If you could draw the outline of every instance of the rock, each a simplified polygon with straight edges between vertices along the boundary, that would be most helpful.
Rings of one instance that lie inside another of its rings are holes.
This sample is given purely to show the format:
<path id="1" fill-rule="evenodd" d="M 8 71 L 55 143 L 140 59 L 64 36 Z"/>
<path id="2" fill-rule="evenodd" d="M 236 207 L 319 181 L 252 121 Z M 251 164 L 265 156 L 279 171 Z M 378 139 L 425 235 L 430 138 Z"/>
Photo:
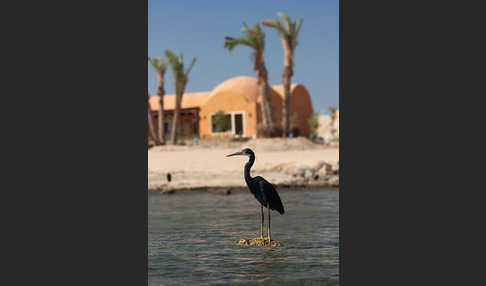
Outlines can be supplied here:
<path id="1" fill-rule="evenodd" d="M 163 195 L 164 194 L 171 194 L 175 193 L 175 190 L 173 189 L 165 189 L 161 191 Z"/>
<path id="2" fill-rule="evenodd" d="M 332 174 L 337 175 L 339 175 L 339 165 L 335 165 L 331 167 L 331 170 Z"/>
<path id="3" fill-rule="evenodd" d="M 339 183 L 339 176 L 333 175 L 335 176 L 332 176 L 329 178 L 329 182 L 334 185 L 338 185 Z"/>
<path id="4" fill-rule="evenodd" d="M 314 175 L 312 171 L 310 169 L 306 169 L 304 173 L 304 178 L 309 180 L 312 179 L 313 175 Z"/>
<path id="5" fill-rule="evenodd" d="M 324 181 L 328 181 L 329 180 L 329 176 L 325 175 L 319 175 L 319 180 Z"/>
<path id="6" fill-rule="evenodd" d="M 328 164 L 324 161 L 320 161 L 313 166 L 312 167 L 313 170 L 317 172 L 319 170 L 325 165 L 326 165 Z"/>
<path id="7" fill-rule="evenodd" d="M 294 176 L 303 176 L 305 171 L 305 170 L 302 166 L 296 165 L 294 165 L 287 168 L 286 168 L 284 172 L 287 174 L 290 174 Z"/>
<path id="8" fill-rule="evenodd" d="M 331 174 L 332 172 L 332 166 L 329 164 L 325 163 L 325 164 L 321 166 L 321 167 L 317 172 L 317 173 L 320 177 L 324 177 Z"/>
<path id="9" fill-rule="evenodd" d="M 311 173 L 310 177 L 312 177 L 313 171 L 311 167 L 303 165 L 295 165 L 285 169 L 284 173 L 291 175 L 294 177 L 305 177 L 307 171 L 307 176 L 309 176 L 309 172 Z"/>
<path id="10" fill-rule="evenodd" d="M 285 163 L 281 163 L 274 166 L 268 169 L 271 171 L 282 171 L 288 169 L 288 168 L 293 166 L 294 163 L 291 163 L 287 162 Z"/>
<path id="11" fill-rule="evenodd" d="M 227 188 L 229 189 L 216 190 L 212 191 L 211 192 L 217 195 L 219 195 L 226 196 L 231 194 L 231 189 Z"/>
<path id="12" fill-rule="evenodd" d="M 241 238 L 240 240 L 235 242 L 235 244 L 239 245 L 258 246 L 284 246 L 283 244 L 277 241 L 273 240 L 271 240 L 270 245 L 268 241 L 264 241 L 258 238 L 249 239 Z"/>

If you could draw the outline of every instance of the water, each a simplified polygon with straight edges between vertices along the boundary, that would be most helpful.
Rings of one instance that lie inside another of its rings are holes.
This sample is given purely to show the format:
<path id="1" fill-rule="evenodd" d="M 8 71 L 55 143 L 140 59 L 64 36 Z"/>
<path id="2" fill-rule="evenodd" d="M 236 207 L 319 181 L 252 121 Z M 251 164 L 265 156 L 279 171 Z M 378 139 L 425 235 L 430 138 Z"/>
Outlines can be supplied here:
<path id="1" fill-rule="evenodd" d="M 195 191 L 179 192 L 171 195 L 149 194 L 148 239 L 148 276 L 150 285 L 339 285 L 339 223 L 338 204 L 339 194 L 337 189 L 298 189 L 296 190 L 278 190 L 287 212 L 283 215 L 271 211 L 272 239 L 284 243 L 286 247 L 256 247 L 233 245 L 232 243 L 242 238 L 251 238 L 259 236 L 261 218 L 259 204 L 248 191 L 237 191 L 228 196 L 220 196 L 206 192 Z M 264 208 L 266 229 L 268 211 Z"/>

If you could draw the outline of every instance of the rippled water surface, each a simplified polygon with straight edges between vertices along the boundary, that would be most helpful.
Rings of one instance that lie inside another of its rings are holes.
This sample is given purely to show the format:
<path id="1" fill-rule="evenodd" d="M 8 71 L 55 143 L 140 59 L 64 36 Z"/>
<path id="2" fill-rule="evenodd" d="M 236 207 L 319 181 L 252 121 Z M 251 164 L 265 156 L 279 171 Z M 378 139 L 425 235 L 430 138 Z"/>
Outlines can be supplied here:
<path id="1" fill-rule="evenodd" d="M 241 238 L 252 238 L 259 235 L 261 218 L 259 204 L 248 191 L 237 191 L 228 196 L 221 196 L 201 191 L 192 191 L 180 192 L 170 195 L 149 193 L 148 240 L 148 272 L 150 285 L 317 285 L 339 285 L 339 219 L 338 206 L 339 191 L 336 189 L 278 190 L 287 212 L 283 216 L 273 211 L 271 215 L 272 239 L 284 243 L 285 247 L 258 247 L 242 246 L 231 244 Z M 265 208 L 265 228 L 268 221 L 268 212 Z"/>

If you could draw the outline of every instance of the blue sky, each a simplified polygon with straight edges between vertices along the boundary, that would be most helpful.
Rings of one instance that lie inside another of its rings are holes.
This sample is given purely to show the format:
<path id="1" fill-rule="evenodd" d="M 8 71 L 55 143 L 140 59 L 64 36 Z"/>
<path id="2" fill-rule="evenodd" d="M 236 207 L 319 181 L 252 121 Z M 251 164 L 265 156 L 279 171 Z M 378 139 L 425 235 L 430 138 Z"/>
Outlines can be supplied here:
<path id="1" fill-rule="evenodd" d="M 186 66 L 193 57 L 197 57 L 197 61 L 189 76 L 186 92 L 210 91 L 217 85 L 227 79 L 241 75 L 256 76 L 252 69 L 251 48 L 244 46 L 238 46 L 231 52 L 223 48 L 224 36 L 238 37 L 242 36 L 241 30 L 243 21 L 251 26 L 265 18 L 277 18 L 277 12 L 286 12 L 293 18 L 304 18 L 298 40 L 299 42 L 294 54 L 295 60 L 293 83 L 301 83 L 310 91 L 315 112 L 326 112 L 329 106 L 339 106 L 339 58 L 339 29 L 338 25 L 339 7 L 339 0 L 309 1 L 291 1 L 287 0 L 271 1 L 256 1 L 252 0 L 242 1 L 218 0 L 164 1 L 148 0 L 148 57 L 164 56 L 165 49 L 169 49 L 176 53 L 182 52 Z M 265 60 L 269 76 L 270 85 L 281 85 L 283 68 L 283 47 L 277 32 L 270 28 L 262 27 L 266 35 Z M 156 73 L 148 65 L 148 89 L 151 95 L 155 95 L 157 86 Z M 172 71 L 167 70 L 165 77 L 165 86 L 166 94 L 174 94 Z"/>

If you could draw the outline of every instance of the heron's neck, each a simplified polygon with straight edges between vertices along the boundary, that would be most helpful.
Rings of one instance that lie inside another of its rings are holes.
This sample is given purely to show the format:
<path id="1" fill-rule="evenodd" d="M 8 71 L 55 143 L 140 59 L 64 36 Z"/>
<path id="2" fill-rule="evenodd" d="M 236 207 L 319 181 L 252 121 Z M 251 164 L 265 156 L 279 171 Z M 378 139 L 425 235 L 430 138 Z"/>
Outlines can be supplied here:
<path id="1" fill-rule="evenodd" d="M 249 161 L 245 164 L 244 173 L 245 179 L 247 182 L 252 179 L 251 175 L 250 174 L 250 170 L 252 166 L 254 163 L 255 159 L 254 155 L 252 155 L 249 157 Z"/>

